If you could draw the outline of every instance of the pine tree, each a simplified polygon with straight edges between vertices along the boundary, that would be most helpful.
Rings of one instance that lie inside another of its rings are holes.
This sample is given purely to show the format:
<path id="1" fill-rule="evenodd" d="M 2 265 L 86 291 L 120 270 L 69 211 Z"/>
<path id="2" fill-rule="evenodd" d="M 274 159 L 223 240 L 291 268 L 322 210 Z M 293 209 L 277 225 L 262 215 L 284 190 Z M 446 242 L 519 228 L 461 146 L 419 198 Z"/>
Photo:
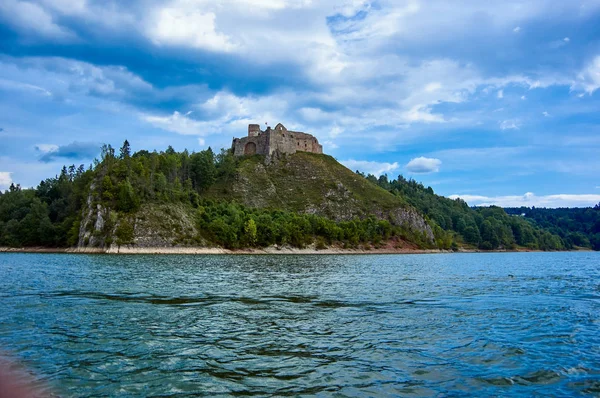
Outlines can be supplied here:
<path id="1" fill-rule="evenodd" d="M 126 159 L 130 158 L 131 154 L 130 144 L 129 144 L 128 140 L 125 140 L 120 150 L 120 159 Z"/>

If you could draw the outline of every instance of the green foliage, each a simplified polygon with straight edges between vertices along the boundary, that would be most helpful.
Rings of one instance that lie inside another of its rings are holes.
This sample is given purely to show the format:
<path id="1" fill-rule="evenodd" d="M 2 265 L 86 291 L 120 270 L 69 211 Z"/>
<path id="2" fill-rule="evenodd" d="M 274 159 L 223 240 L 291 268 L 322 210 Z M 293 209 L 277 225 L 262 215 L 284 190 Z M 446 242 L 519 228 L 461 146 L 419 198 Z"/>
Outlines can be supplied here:
<path id="1" fill-rule="evenodd" d="M 505 209 L 507 213 L 513 216 L 524 220 L 559 237 L 566 248 L 581 247 L 589 248 L 595 250 L 600 250 L 600 203 L 592 208 L 559 208 L 555 209 L 519 207 L 521 208 L 509 208 Z M 543 246 L 552 249 L 557 243 L 555 239 L 550 239 L 546 236 L 541 236 Z M 525 239 L 531 240 L 531 231 L 524 231 Z"/>
<path id="2" fill-rule="evenodd" d="M 196 212 L 198 228 L 204 239 L 215 244 L 231 249 L 235 249 L 247 247 L 265 247 L 273 245 L 288 245 L 301 248 L 316 242 L 321 249 L 326 244 L 336 243 L 348 247 L 376 244 L 408 233 L 399 227 L 392 226 L 389 222 L 378 220 L 374 217 L 337 223 L 329 219 L 311 214 L 298 214 L 290 212 L 275 210 L 250 208 L 236 203 L 219 201 L 203 200 Z"/>
<path id="3" fill-rule="evenodd" d="M 118 189 L 119 194 L 118 199 L 116 206 L 117 210 L 127 213 L 137 211 L 140 205 L 140 201 L 138 196 L 135 192 L 129 180 L 125 180 L 119 184 Z"/>
<path id="4" fill-rule="evenodd" d="M 518 209 L 508 214 L 499 207 L 471 208 L 461 199 L 453 200 L 436 195 L 431 188 L 399 176 L 397 180 L 390 180 L 385 175 L 380 177 L 356 175 L 346 169 L 329 156 L 300 153 L 265 166 L 261 157 L 235 158 L 230 151 L 223 150 L 215 156 L 211 149 L 193 153 L 177 152 L 170 146 L 165 152 L 138 151 L 132 155 L 129 143 L 125 140 L 117 157 L 111 145 L 104 145 L 93 170 L 72 166 L 63 168 L 58 176 L 42 181 L 36 189 L 22 189 L 17 185 L 0 194 L 0 246 L 37 246 L 60 247 L 73 246 L 78 243 L 83 206 L 100 207 L 107 211 L 103 231 L 93 231 L 96 244 L 110 244 L 114 238 L 117 245 L 133 244 L 134 238 L 133 216 L 145 204 L 159 204 L 168 210 L 174 205 L 195 211 L 199 236 L 185 238 L 198 242 L 207 242 L 229 248 L 264 247 L 277 244 L 304 247 L 314 243 L 320 248 L 333 244 L 351 247 L 379 245 L 392 239 L 404 239 L 423 247 L 435 247 L 456 250 L 460 243 L 483 249 L 510 249 L 518 246 L 546 250 L 559 250 L 576 246 L 590 247 L 600 251 L 600 206 L 590 209 Z M 408 204 L 424 214 L 434 232 L 435 244 L 431 243 L 422 231 L 413 231 L 369 215 L 393 210 Z M 358 208 L 357 217 L 348 221 L 336 222 L 332 220 L 336 214 L 325 213 L 330 218 L 312 214 L 300 214 L 308 205 L 318 209 L 326 196 L 330 201 L 339 201 L 341 208 L 350 204 Z M 237 173 L 248 185 L 242 199 L 230 189 Z M 262 208 L 246 207 L 234 201 L 260 196 Z M 265 192 L 276 192 L 274 196 L 265 196 Z"/>
<path id="5" fill-rule="evenodd" d="M 13 186 L 5 192 L 0 194 L 0 246 L 22 247 L 28 246 L 63 247 L 69 245 L 73 245 L 77 242 L 79 230 L 80 212 L 94 174 L 90 171 L 86 171 L 82 164 L 77 168 L 73 165 L 63 168 L 59 176 L 42 181 L 36 189 L 22 189 L 18 186 Z"/>
<path id="6" fill-rule="evenodd" d="M 256 222 L 251 217 L 245 224 L 244 228 L 244 232 L 245 242 L 246 242 L 248 246 L 252 246 L 256 245 L 257 239 L 257 229 Z"/>
<path id="7" fill-rule="evenodd" d="M 191 177 L 193 185 L 199 192 L 202 192 L 209 188 L 215 181 L 216 173 L 216 168 L 214 155 L 210 147 L 208 150 L 192 154 L 190 158 L 190 165 Z"/>
<path id="8" fill-rule="evenodd" d="M 118 246 L 126 245 L 134 243 L 134 227 L 127 219 L 123 219 L 119 224 L 116 229 L 115 234 L 116 238 L 116 242 Z"/>
<path id="9" fill-rule="evenodd" d="M 510 211 L 511 216 L 503 209 L 495 206 L 471 208 L 461 199 L 451 199 L 436 195 L 431 187 L 425 187 L 421 184 L 411 179 L 407 180 L 401 175 L 395 180 L 389 180 L 385 175 L 378 178 L 372 175 L 366 175 L 356 172 L 360 176 L 402 198 L 429 218 L 430 222 L 434 224 L 433 228 L 438 247 L 450 248 L 461 243 L 477 247 L 483 250 L 513 249 L 517 246 L 543 250 L 561 250 L 572 247 L 569 241 L 583 243 L 590 239 L 582 230 L 582 235 L 569 235 L 569 226 L 562 232 L 552 227 L 552 223 L 540 223 L 515 215 L 520 213 Z M 588 209 L 582 219 L 586 219 L 589 226 L 585 231 L 593 231 L 592 225 L 595 219 L 590 213 L 595 209 Z"/>

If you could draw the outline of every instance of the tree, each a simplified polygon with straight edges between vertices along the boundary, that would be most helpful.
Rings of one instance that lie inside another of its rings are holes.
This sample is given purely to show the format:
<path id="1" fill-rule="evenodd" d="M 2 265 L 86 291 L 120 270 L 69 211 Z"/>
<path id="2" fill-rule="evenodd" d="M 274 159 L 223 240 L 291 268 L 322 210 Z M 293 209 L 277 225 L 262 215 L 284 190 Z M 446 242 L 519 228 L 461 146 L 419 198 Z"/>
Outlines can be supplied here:
<path id="1" fill-rule="evenodd" d="M 231 150 L 222 149 L 220 153 L 216 157 L 216 166 L 218 175 L 226 181 L 228 182 L 235 175 L 237 166 L 237 159 L 233 154 Z"/>
<path id="2" fill-rule="evenodd" d="M 190 166 L 192 179 L 195 189 L 200 192 L 204 191 L 214 183 L 216 176 L 216 169 L 214 161 L 214 154 L 210 148 L 207 150 L 192 154 L 190 158 Z"/>
<path id="3" fill-rule="evenodd" d="M 475 225 L 470 225 L 465 228 L 462 235 L 467 243 L 475 245 L 479 245 L 481 240 L 480 232 L 479 231 Z"/>
<path id="4" fill-rule="evenodd" d="M 126 181 L 120 183 L 118 187 L 118 191 L 117 210 L 121 211 L 126 213 L 135 211 L 139 208 L 140 204 L 139 198 L 135 192 L 129 180 L 124 180 Z"/>
<path id="5" fill-rule="evenodd" d="M 481 226 L 481 248 L 487 250 L 499 248 L 498 247 L 500 243 L 500 240 L 491 222 L 488 217 L 488 219 L 484 220 Z"/>
<path id="6" fill-rule="evenodd" d="M 130 144 L 129 144 L 128 140 L 125 140 L 121 148 L 120 149 L 120 156 L 119 156 L 122 160 L 130 158 L 131 154 Z"/>
<path id="7" fill-rule="evenodd" d="M 107 175 L 103 177 L 101 188 L 102 194 L 102 199 L 105 201 L 112 201 L 114 198 L 113 190 L 114 188 L 111 178 Z"/>
<path id="8" fill-rule="evenodd" d="M 244 234 L 246 242 L 251 246 L 255 246 L 257 241 L 257 226 L 255 220 L 251 218 L 245 223 L 244 228 Z"/>
<path id="9" fill-rule="evenodd" d="M 133 225 L 126 220 L 122 220 L 116 229 L 115 234 L 116 238 L 116 242 L 119 247 L 123 245 L 134 244 L 134 229 Z"/>

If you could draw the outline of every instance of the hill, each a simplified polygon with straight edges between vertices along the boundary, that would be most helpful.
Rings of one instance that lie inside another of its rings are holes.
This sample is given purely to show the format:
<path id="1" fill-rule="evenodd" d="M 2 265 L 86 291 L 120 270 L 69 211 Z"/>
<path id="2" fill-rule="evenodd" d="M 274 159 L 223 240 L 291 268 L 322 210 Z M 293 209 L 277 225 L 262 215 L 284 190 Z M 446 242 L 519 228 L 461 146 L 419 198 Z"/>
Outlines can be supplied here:
<path id="1" fill-rule="evenodd" d="M 352 247 L 408 244 L 420 248 L 434 248 L 438 243 L 429 224 L 415 209 L 399 198 L 356 175 L 327 155 L 300 153 L 267 159 L 259 156 L 236 158 L 227 150 L 215 155 L 210 149 L 196 153 L 176 152 L 171 148 L 161 153 L 141 151 L 131 155 L 127 141 L 117 155 L 111 146 L 104 146 L 100 160 L 87 170 L 73 166 L 63 169 L 60 175 L 43 181 L 36 189 L 22 190 L 16 185 L 0 196 L 0 246 L 29 246 L 99 248 L 125 245 L 141 247 L 167 247 L 180 246 L 237 248 L 264 247 L 273 245 L 301 247 L 313 244 L 319 247 L 336 246 Z"/>
<path id="2" fill-rule="evenodd" d="M 386 175 L 378 177 L 357 173 L 367 180 L 401 198 L 422 213 L 428 220 L 437 236 L 441 236 L 440 229 L 452 236 L 457 245 L 485 250 L 525 248 L 535 250 L 569 250 L 578 247 L 591 248 L 599 250 L 600 206 L 586 209 L 512 209 L 505 210 L 497 206 L 471 208 L 461 199 L 451 199 L 435 194 L 432 188 L 411 179 L 408 180 L 401 176 L 390 181 Z M 520 215 L 526 213 L 525 218 Z"/>
<path id="3" fill-rule="evenodd" d="M 170 147 L 164 152 L 139 151 L 132 155 L 126 140 L 117 155 L 110 145 L 103 146 L 100 159 L 86 170 L 83 166 L 64 167 L 58 176 L 44 180 L 36 189 L 22 189 L 17 185 L 0 194 L 0 246 L 21 247 L 73 247 L 102 250 L 112 247 L 209 247 L 235 249 L 273 246 L 366 248 L 381 247 L 499 250 L 562 250 L 580 246 L 596 248 L 598 208 L 576 215 L 577 222 L 558 222 L 559 228 L 547 217 L 543 220 L 512 215 L 497 207 L 471 208 L 461 199 L 452 200 L 435 194 L 431 188 L 400 176 L 395 180 L 352 172 L 328 155 L 300 152 L 289 155 L 234 157 L 230 151 L 223 150 L 217 155 L 210 149 L 198 152 L 176 152 Z M 579 231 L 577 226 L 585 225 L 585 232 Z"/>
<path id="4" fill-rule="evenodd" d="M 600 250 L 600 203 L 593 207 L 583 208 L 559 208 L 555 209 L 547 208 L 531 208 L 527 207 L 511 208 L 505 208 L 506 213 L 518 217 L 520 217 L 532 223 L 538 227 L 549 231 L 561 237 L 567 248 L 580 247 L 590 248 L 594 250 Z"/>
<path id="5" fill-rule="evenodd" d="M 263 156 L 255 156 L 239 159 L 237 170 L 233 181 L 220 179 L 209 190 L 205 196 L 221 200 L 234 200 L 247 206 L 258 208 L 280 209 L 292 212 L 318 215 L 337 221 L 346 221 L 356 218 L 364 218 L 374 214 L 378 219 L 387 219 L 394 224 L 400 225 L 405 222 L 411 222 L 415 228 L 427 229 L 426 223 L 418 221 L 419 216 L 410 221 L 410 215 L 418 216 L 412 207 L 402 199 L 360 177 L 339 163 L 332 156 L 305 152 L 298 152 L 294 154 L 275 157 L 266 162 Z"/>

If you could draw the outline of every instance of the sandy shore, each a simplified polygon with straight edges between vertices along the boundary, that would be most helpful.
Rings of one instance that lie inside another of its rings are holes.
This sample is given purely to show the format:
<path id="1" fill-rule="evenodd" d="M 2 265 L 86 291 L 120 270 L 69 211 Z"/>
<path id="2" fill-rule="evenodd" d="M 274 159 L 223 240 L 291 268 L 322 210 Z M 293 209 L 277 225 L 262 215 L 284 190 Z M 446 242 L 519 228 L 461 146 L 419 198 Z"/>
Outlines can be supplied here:
<path id="1" fill-rule="evenodd" d="M 278 254 L 288 255 L 295 254 L 301 255 L 312 254 L 334 254 L 339 255 L 362 254 L 416 254 L 439 253 L 449 253 L 449 251 L 437 250 L 426 250 L 406 248 L 355 249 L 329 248 L 318 250 L 312 247 L 302 249 L 290 247 L 270 247 L 262 249 L 254 249 L 232 250 L 220 248 L 198 247 L 124 247 L 111 247 L 110 249 L 90 248 L 45 248 L 41 247 L 23 248 L 14 248 L 0 247 L 0 253 L 61 253 L 84 254 L 193 254 L 197 255 L 204 254 L 223 254 L 230 255 L 261 254 L 265 255 Z"/>

